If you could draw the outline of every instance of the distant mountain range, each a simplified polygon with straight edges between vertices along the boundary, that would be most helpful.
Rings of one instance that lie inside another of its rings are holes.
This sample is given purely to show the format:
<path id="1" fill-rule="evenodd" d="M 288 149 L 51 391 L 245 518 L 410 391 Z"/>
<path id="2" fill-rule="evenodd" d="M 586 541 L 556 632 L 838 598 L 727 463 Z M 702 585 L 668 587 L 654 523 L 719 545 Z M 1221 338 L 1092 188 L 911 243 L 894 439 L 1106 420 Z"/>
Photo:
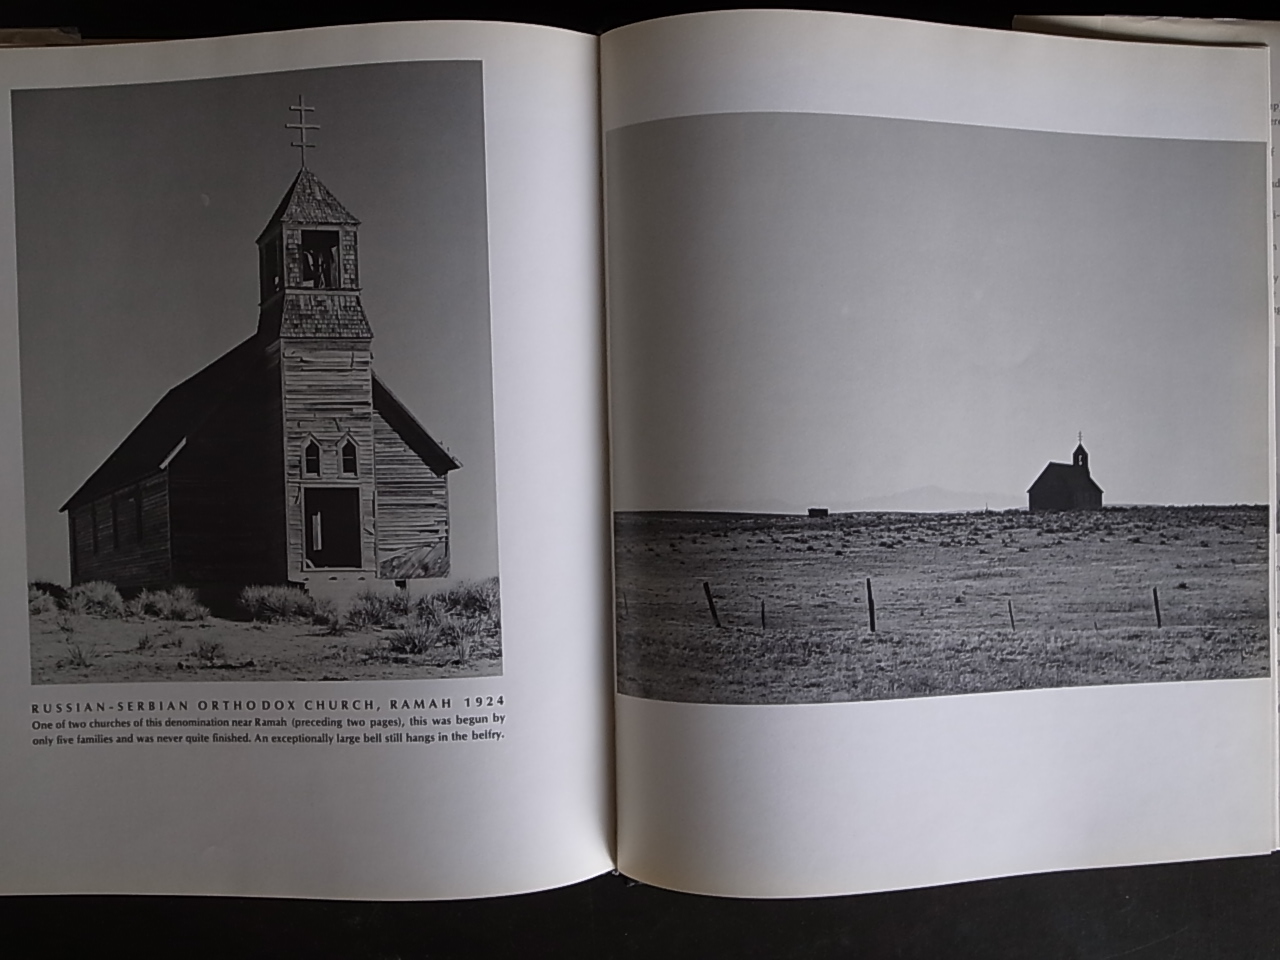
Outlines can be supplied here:
<path id="1" fill-rule="evenodd" d="M 865 498 L 853 501 L 836 501 L 805 503 L 794 503 L 775 498 L 752 502 L 726 503 L 703 503 L 693 509 L 700 511 L 792 514 L 805 512 L 808 507 L 827 507 L 832 513 L 860 511 L 903 512 L 954 512 L 1024 508 L 1027 504 L 1025 495 L 955 491 L 931 485 L 881 496 Z"/>
<path id="2" fill-rule="evenodd" d="M 1026 495 L 1013 495 L 1005 493 L 986 493 L 954 491 L 934 486 L 925 486 L 884 496 L 866 498 L 844 505 L 834 506 L 835 510 L 934 512 L 956 512 L 988 509 L 999 510 L 1026 507 Z"/>

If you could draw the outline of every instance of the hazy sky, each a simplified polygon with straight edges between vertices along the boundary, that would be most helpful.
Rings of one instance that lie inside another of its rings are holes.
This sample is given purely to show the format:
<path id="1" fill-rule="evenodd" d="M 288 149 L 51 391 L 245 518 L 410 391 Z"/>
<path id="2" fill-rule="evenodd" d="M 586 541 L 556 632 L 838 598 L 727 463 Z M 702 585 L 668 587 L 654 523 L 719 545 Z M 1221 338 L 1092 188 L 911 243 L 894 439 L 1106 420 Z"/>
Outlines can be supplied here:
<path id="1" fill-rule="evenodd" d="M 256 330 L 258 292 L 256 239 L 298 170 L 288 107 L 303 93 L 320 128 L 307 164 L 361 222 L 359 246 L 363 302 L 373 330 L 375 369 L 429 431 L 464 464 L 450 476 L 454 573 L 474 577 L 497 572 L 481 64 L 477 62 L 435 62 L 351 67 L 192 82 L 21 92 L 13 95 L 24 445 L 30 575 L 66 581 L 66 520 L 57 509 L 168 390 Z"/>
<path id="2" fill-rule="evenodd" d="M 1036 132 L 866 117 L 760 113 L 700 116 L 650 122 L 613 131 L 607 141 L 615 502 L 619 509 L 770 509 L 843 504 L 927 486 L 1008 494 L 1025 505 L 1024 492 L 1049 460 L 1068 461 L 1080 430 L 1109 503 L 1265 503 L 1268 498 L 1266 147 L 1260 144 L 1155 140 Z"/>

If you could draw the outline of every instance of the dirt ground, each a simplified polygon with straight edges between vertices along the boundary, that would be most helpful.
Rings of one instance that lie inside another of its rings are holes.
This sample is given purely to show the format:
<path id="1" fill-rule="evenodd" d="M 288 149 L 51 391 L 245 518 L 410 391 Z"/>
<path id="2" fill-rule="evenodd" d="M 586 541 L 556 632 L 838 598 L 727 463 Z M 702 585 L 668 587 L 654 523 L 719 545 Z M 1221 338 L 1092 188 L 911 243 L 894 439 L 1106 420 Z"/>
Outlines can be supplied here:
<path id="1" fill-rule="evenodd" d="M 1083 685 L 1268 676 L 1268 519 L 1266 507 L 1111 507 L 1095 512 L 1033 515 L 1022 511 L 952 514 L 859 513 L 824 518 L 696 514 L 619 514 L 615 519 L 618 690 L 653 699 L 719 703 L 794 703 L 862 700 Z M 721 626 L 714 626 L 702 583 L 709 583 Z M 866 581 L 870 577 L 877 631 L 870 631 Z M 1157 626 L 1153 588 L 1158 591 L 1161 625 Z"/>
<path id="2" fill-rule="evenodd" d="M 438 646 L 421 655 L 391 653 L 386 641 L 392 630 L 373 628 L 340 636 L 329 635 L 325 628 L 308 624 L 242 622 L 215 618 L 185 623 L 145 618 L 107 619 L 91 616 L 69 616 L 53 612 L 30 617 L 33 684 L 45 684 L 162 681 L 294 681 L 445 678 L 501 675 L 500 644 L 495 636 L 476 644 L 467 663 L 461 663 L 453 646 Z"/>

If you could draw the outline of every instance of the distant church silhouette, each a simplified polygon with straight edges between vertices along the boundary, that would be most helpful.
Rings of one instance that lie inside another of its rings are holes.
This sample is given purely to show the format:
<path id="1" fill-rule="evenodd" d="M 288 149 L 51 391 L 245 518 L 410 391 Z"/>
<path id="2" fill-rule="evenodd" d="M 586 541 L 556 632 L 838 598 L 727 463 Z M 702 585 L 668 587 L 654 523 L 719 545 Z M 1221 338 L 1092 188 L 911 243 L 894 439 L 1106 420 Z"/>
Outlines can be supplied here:
<path id="1" fill-rule="evenodd" d="M 1090 475 L 1088 454 L 1083 445 L 1081 436 L 1073 454 L 1071 464 L 1049 462 L 1028 490 L 1029 510 L 1033 512 L 1101 509 L 1102 505 L 1102 490 Z"/>

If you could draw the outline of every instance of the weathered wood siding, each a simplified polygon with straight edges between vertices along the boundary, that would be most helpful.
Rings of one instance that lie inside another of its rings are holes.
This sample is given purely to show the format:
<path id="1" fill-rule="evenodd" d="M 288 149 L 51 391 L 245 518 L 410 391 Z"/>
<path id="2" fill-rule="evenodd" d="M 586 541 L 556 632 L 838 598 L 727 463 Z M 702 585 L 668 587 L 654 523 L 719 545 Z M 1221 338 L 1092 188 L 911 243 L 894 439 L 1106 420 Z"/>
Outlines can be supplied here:
<path id="1" fill-rule="evenodd" d="M 376 456 L 377 530 L 377 553 L 380 566 L 413 551 L 443 543 L 448 547 L 449 515 L 447 479 L 434 473 L 376 410 L 373 420 Z M 447 555 L 443 567 L 435 574 L 441 576 L 448 574 Z"/>
<path id="2" fill-rule="evenodd" d="M 281 421 L 279 353 L 270 349 L 261 364 L 188 439 L 169 466 L 174 581 L 195 586 L 282 582 L 286 579 L 284 541 L 284 477 L 279 455 Z"/>
<path id="3" fill-rule="evenodd" d="M 360 489 L 361 572 L 371 575 L 376 571 L 373 409 L 372 400 L 372 356 L 368 340 L 282 340 L 281 359 L 284 430 L 283 456 L 286 490 L 288 571 L 291 579 L 332 575 L 308 569 L 304 563 L 305 547 L 303 488 L 309 486 L 354 486 Z M 304 476 L 304 447 L 313 439 L 320 447 L 320 475 Z M 341 445 L 350 438 L 357 446 L 357 471 L 354 477 L 341 471 Z"/>
<path id="4" fill-rule="evenodd" d="M 68 511 L 71 577 L 72 584 L 101 580 L 110 581 L 125 592 L 144 588 L 163 588 L 172 582 L 167 476 L 159 473 Z M 141 500 L 141 527 L 137 506 Z"/>

